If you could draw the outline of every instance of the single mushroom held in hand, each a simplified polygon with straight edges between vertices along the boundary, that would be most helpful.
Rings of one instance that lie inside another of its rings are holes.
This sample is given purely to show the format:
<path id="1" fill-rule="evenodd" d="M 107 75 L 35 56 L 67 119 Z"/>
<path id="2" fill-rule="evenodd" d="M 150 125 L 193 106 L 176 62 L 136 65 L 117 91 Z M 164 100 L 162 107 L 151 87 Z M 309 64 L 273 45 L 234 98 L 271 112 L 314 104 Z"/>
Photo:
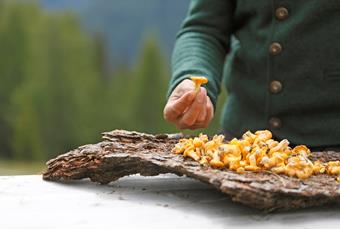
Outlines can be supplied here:
<path id="1" fill-rule="evenodd" d="M 195 90 L 196 94 L 199 92 L 201 85 L 208 83 L 208 79 L 204 77 L 200 76 L 191 76 L 190 78 L 195 84 Z"/>

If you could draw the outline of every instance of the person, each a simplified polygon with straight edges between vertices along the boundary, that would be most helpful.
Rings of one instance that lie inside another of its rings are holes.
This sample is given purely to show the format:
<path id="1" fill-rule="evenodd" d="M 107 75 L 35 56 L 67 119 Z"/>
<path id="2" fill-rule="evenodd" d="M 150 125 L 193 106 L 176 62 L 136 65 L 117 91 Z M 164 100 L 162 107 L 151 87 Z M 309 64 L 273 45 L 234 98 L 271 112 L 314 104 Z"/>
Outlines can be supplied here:
<path id="1" fill-rule="evenodd" d="M 247 130 L 255 131 L 265 129 L 272 131 L 274 138 L 287 139 L 293 144 L 305 144 L 311 147 L 336 146 L 340 144 L 340 1 L 336 0 L 321 1 L 287 0 L 260 1 L 240 0 L 191 0 L 189 12 L 178 34 L 172 57 L 172 74 L 168 94 L 168 100 L 164 110 L 164 118 L 181 129 L 194 129 L 207 127 L 213 118 L 218 94 L 219 94 L 223 76 L 225 72 L 225 85 L 228 93 L 226 105 L 223 110 L 221 128 L 228 137 L 239 137 Z M 205 76 L 209 81 L 196 96 L 193 90 L 193 83 L 188 79 L 190 75 Z"/>

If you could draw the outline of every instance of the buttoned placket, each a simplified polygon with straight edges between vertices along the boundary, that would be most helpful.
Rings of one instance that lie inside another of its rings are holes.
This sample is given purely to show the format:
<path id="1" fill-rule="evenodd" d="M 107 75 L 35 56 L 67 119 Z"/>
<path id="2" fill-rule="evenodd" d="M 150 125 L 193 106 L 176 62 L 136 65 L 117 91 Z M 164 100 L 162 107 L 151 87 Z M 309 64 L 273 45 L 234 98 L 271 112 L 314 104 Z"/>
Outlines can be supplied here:
<path id="1" fill-rule="evenodd" d="M 270 57 L 275 59 L 276 56 L 280 55 L 283 51 L 283 45 L 278 41 L 274 41 L 270 44 L 268 52 L 269 52 Z M 272 96 L 279 94 L 283 89 L 283 83 L 276 79 L 274 79 L 270 81 L 269 86 L 269 91 Z M 289 12 L 287 8 L 282 6 L 275 8 L 274 14 L 276 19 L 276 20 L 280 22 L 287 19 L 289 16 Z M 270 117 L 268 121 L 268 123 L 271 130 L 279 129 L 283 126 L 281 119 L 277 117 Z"/>

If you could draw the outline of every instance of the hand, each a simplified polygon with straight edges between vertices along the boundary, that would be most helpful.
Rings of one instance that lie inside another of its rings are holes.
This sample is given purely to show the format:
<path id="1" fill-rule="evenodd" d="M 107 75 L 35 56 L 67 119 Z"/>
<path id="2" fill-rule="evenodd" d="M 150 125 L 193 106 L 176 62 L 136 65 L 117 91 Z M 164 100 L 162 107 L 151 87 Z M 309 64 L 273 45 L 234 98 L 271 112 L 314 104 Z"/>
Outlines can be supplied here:
<path id="1" fill-rule="evenodd" d="M 193 81 L 186 79 L 179 84 L 174 90 L 170 96 L 166 105 L 164 109 L 164 116 L 165 120 L 175 124 L 179 129 L 190 129 L 207 128 L 214 116 L 214 110 L 213 105 L 209 97 L 205 88 L 201 87 L 199 92 L 196 94 L 194 91 L 195 87 Z"/>

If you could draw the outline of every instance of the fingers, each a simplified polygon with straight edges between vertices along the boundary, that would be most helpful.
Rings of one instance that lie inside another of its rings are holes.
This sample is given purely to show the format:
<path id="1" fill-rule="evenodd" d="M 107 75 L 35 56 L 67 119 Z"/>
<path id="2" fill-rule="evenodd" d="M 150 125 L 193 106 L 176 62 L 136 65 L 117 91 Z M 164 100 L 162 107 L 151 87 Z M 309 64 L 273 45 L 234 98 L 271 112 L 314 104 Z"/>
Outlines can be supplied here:
<path id="1" fill-rule="evenodd" d="M 179 120 L 178 123 L 180 127 L 188 127 L 193 126 L 196 122 L 200 114 L 205 110 L 207 98 L 207 94 L 205 89 L 203 88 L 197 95 L 194 101 L 187 111 L 184 114 Z"/>
<path id="2" fill-rule="evenodd" d="M 174 90 L 171 96 L 172 97 L 176 99 L 182 97 L 185 93 L 196 90 L 195 89 L 195 85 L 191 80 L 185 79 L 187 80 L 182 81 Z"/>
<path id="3" fill-rule="evenodd" d="M 199 114 L 195 123 L 204 123 L 205 120 L 207 115 L 207 110 L 203 107 L 205 106 L 203 106 Z M 203 104 L 206 105 L 207 103 L 207 99 L 208 99 L 207 95 L 205 95 Z M 201 91 L 204 91 L 205 89 L 201 87 Z"/>
<path id="4" fill-rule="evenodd" d="M 191 105 L 195 99 L 196 94 L 192 91 L 189 91 L 179 98 L 178 99 L 174 99 L 170 98 L 167 104 L 164 109 L 164 118 L 169 121 L 172 122 L 177 120 Z"/>
<path id="5" fill-rule="evenodd" d="M 180 129 L 191 129 L 206 128 L 209 124 L 213 118 L 214 114 L 214 109 L 210 99 L 207 95 L 207 92 L 205 88 L 201 87 L 199 92 L 197 96 L 193 89 L 194 85 L 192 81 L 188 80 L 183 80 L 175 89 L 171 95 L 163 111 L 164 119 L 175 124 Z"/>
<path id="6" fill-rule="evenodd" d="M 209 97 L 207 97 L 207 102 L 205 110 L 206 112 L 206 116 L 203 122 L 200 122 L 196 121 L 194 125 L 185 127 L 187 129 L 191 129 L 191 130 L 203 128 L 207 128 L 212 120 L 214 116 L 214 108 L 211 101 Z"/>
<path id="7" fill-rule="evenodd" d="M 204 123 L 205 127 L 207 127 L 212 120 L 214 116 L 214 108 L 212 103 L 209 97 L 208 97 L 207 101 L 206 110 L 206 115 L 207 113 Z"/>

